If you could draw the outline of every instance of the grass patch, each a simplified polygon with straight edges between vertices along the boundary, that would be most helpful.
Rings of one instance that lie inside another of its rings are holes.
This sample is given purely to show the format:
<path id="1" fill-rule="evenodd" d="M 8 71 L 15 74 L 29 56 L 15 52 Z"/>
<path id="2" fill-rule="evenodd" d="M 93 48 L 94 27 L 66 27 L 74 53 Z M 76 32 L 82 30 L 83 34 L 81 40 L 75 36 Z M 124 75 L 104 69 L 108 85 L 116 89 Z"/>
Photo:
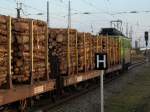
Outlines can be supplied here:
<path id="1" fill-rule="evenodd" d="M 144 66 L 136 75 L 136 77 L 134 79 L 132 84 L 128 84 L 124 87 L 120 93 L 114 94 L 111 98 L 107 99 L 105 103 L 106 107 L 106 112 L 149 112 L 145 110 L 149 109 L 150 111 L 150 103 L 148 103 L 150 100 L 150 70 L 150 66 Z M 142 108 L 142 111 L 137 111 L 140 110 L 141 110 Z"/>

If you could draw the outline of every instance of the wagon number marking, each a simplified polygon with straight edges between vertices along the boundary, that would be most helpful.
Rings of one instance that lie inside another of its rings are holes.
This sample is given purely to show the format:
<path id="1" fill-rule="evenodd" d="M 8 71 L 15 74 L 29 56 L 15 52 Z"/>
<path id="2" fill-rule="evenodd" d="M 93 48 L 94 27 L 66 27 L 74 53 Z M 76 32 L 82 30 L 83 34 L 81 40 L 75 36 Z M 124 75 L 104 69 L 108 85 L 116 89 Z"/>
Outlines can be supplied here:
<path id="1" fill-rule="evenodd" d="M 82 78 L 84 77 L 80 76 L 78 77 L 77 78 L 77 82 L 80 82 L 84 79 Z"/>
<path id="2" fill-rule="evenodd" d="M 44 86 L 37 86 L 39 87 L 35 87 L 34 90 L 34 94 L 38 94 L 43 92 L 44 90 Z"/>

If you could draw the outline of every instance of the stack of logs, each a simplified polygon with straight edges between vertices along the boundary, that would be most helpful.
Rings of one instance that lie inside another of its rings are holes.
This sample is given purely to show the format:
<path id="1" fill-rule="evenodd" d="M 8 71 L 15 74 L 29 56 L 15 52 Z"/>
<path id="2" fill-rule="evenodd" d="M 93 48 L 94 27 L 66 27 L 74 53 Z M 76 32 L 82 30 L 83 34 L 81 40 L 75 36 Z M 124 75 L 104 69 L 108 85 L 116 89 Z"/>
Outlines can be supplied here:
<path id="1" fill-rule="evenodd" d="M 93 70 L 95 66 L 95 53 L 107 53 L 108 55 L 108 66 L 111 67 L 115 65 L 113 64 L 118 64 L 120 57 L 118 50 L 120 51 L 119 48 L 119 40 L 114 37 L 110 37 L 102 35 L 98 36 L 94 35 L 89 34 L 91 33 L 79 32 L 77 34 L 77 31 L 72 29 L 68 30 L 69 29 L 50 29 L 49 32 L 49 48 L 50 54 L 55 55 L 59 58 L 60 66 L 60 73 L 65 75 L 69 75 L 74 74 L 80 72 L 86 72 L 90 70 Z"/>
<path id="2" fill-rule="evenodd" d="M 9 42 L 8 35 L 8 29 L 7 31 L 8 27 L 8 17 L 4 16 L 0 16 L 0 86 L 5 83 L 6 83 L 6 79 L 8 72 L 8 40 Z"/>
<path id="3" fill-rule="evenodd" d="M 78 33 L 78 69 L 80 72 L 85 71 L 86 71 L 86 60 L 84 59 L 86 59 L 85 55 L 86 57 L 85 47 L 85 43 L 84 45 L 85 41 L 85 33 Z"/>
<path id="4" fill-rule="evenodd" d="M 78 70 L 82 72 L 82 71 L 86 71 L 85 72 L 89 70 L 92 70 L 94 67 L 94 50 L 93 39 L 90 33 L 78 33 Z"/>
<path id="5" fill-rule="evenodd" d="M 35 20 L 34 21 L 29 19 L 13 19 L 12 22 L 13 28 L 12 26 L 13 34 L 14 35 L 12 35 L 14 39 L 13 46 L 14 52 L 13 57 L 13 61 L 14 71 L 13 80 L 21 82 L 29 81 L 31 74 L 33 78 L 35 80 L 43 79 L 46 74 L 46 66 L 45 62 L 46 48 L 46 27 L 47 29 L 46 23 L 41 21 Z"/>
<path id="6" fill-rule="evenodd" d="M 120 40 L 116 37 L 112 37 L 100 35 L 98 39 L 98 52 L 100 52 L 107 53 L 108 65 L 108 67 L 111 67 L 120 63 L 121 58 L 121 54 L 120 50 L 121 52 L 120 46 L 121 48 Z"/>
<path id="7" fill-rule="evenodd" d="M 30 78 L 37 80 L 45 78 L 47 72 L 50 73 L 49 69 L 47 69 L 48 62 L 48 47 L 49 49 L 49 58 L 54 57 L 58 57 L 60 74 L 63 75 L 73 75 L 79 72 L 85 72 L 94 69 L 95 65 L 95 53 L 108 53 L 108 57 L 109 65 L 118 64 L 120 60 L 121 55 L 120 50 L 120 43 L 119 39 L 111 38 L 106 37 L 108 36 L 95 36 L 88 33 L 83 33 L 78 32 L 74 29 L 49 29 L 47 33 L 47 27 L 46 23 L 38 20 L 24 19 L 17 19 L 13 18 L 11 22 L 11 27 L 8 27 L 9 23 L 9 18 L 5 16 L 0 16 L 0 86 L 6 82 L 6 78 L 10 69 L 10 66 L 12 66 L 12 77 L 14 81 L 21 82 L 29 81 Z M 12 65 L 9 65 L 9 58 L 8 57 L 10 53 L 9 46 L 9 32 L 12 36 Z M 12 28 L 10 33 L 8 29 L 12 27 Z M 49 61 L 49 67 L 50 69 L 50 63 L 53 61 Z M 48 37 L 48 43 L 47 40 L 47 35 Z"/>
<path id="8" fill-rule="evenodd" d="M 116 58 L 116 64 L 119 64 L 121 59 L 120 60 L 121 55 L 120 57 L 121 53 L 120 50 L 121 52 L 120 47 L 121 47 L 120 44 L 120 40 L 118 39 L 116 39 L 116 55 L 117 53 Z"/>
<path id="9" fill-rule="evenodd" d="M 97 45 L 98 43 L 97 48 L 97 52 L 102 53 L 103 47 L 102 42 L 102 38 L 103 37 L 99 36 L 97 38 Z"/>
<path id="10" fill-rule="evenodd" d="M 49 51 L 52 56 L 54 56 L 58 57 L 60 66 L 59 65 L 60 74 L 63 75 L 70 75 L 77 74 L 77 65 L 78 61 L 77 56 L 77 31 L 73 29 L 49 29 Z"/>
<path id="11" fill-rule="evenodd" d="M 91 70 L 92 68 L 92 38 L 90 33 L 85 33 L 85 45 L 86 59 L 86 70 Z"/>
<path id="12" fill-rule="evenodd" d="M 98 36 L 94 35 L 92 35 L 92 69 L 96 68 L 95 67 L 95 54 L 97 53 L 101 53 L 99 52 L 98 51 L 98 46 L 101 46 L 101 44 L 98 44 L 98 38 L 99 40 Z"/>

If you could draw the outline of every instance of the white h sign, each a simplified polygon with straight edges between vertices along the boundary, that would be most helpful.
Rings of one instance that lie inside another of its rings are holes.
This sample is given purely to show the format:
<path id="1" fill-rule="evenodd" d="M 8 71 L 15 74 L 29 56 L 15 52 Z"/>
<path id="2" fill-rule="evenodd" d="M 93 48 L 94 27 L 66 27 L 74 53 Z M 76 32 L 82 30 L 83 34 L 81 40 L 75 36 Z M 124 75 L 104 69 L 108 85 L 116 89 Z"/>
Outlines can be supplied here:
<path id="1" fill-rule="evenodd" d="M 108 55 L 104 54 L 97 53 L 96 56 L 95 62 L 96 60 L 95 64 L 96 62 L 96 69 L 99 70 L 106 70 L 107 68 L 107 56 Z"/>
<path id="2" fill-rule="evenodd" d="M 101 62 L 102 64 L 103 62 L 103 67 L 106 68 L 106 55 L 103 55 L 103 60 L 101 60 L 99 55 L 97 55 L 97 68 L 101 67 L 99 66 Z"/>

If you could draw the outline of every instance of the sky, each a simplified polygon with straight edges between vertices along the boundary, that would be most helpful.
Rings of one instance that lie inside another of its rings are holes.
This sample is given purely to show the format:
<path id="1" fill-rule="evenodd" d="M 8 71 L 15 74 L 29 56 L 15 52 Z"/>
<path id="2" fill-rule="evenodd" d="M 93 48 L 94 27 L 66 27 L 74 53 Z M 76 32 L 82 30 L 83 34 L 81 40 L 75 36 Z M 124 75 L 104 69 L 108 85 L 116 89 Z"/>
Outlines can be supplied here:
<path id="1" fill-rule="evenodd" d="M 149 3 L 150 5 L 150 0 L 71 0 L 71 23 L 72 23 L 71 27 L 76 29 L 81 32 L 81 31 L 88 32 L 92 32 L 95 34 L 101 30 L 99 29 L 106 27 L 110 27 L 110 21 L 113 20 L 118 20 L 118 19 L 123 21 L 123 32 L 126 33 L 127 31 L 127 23 L 128 25 L 128 33 L 132 28 L 133 32 L 132 35 L 133 39 L 132 42 L 134 47 L 135 40 L 139 41 L 139 45 L 143 48 L 145 44 L 144 39 L 144 34 L 145 30 L 150 32 L 150 10 Z M 67 28 L 68 3 L 69 0 L 49 0 L 50 4 L 50 27 Z M 19 1 L 23 3 L 23 13 L 21 13 L 21 16 L 25 18 L 30 18 L 39 19 L 45 21 L 46 21 L 46 4 L 47 0 L 19 0 Z M 17 0 L 0 0 L 0 14 L 5 15 L 9 15 L 15 17 L 16 15 L 16 2 Z M 140 13 L 119 13 L 122 12 L 130 12 L 132 11 L 137 11 Z M 90 15 L 80 14 L 85 12 L 90 12 Z M 39 13 L 43 13 L 43 15 L 36 15 Z"/>

